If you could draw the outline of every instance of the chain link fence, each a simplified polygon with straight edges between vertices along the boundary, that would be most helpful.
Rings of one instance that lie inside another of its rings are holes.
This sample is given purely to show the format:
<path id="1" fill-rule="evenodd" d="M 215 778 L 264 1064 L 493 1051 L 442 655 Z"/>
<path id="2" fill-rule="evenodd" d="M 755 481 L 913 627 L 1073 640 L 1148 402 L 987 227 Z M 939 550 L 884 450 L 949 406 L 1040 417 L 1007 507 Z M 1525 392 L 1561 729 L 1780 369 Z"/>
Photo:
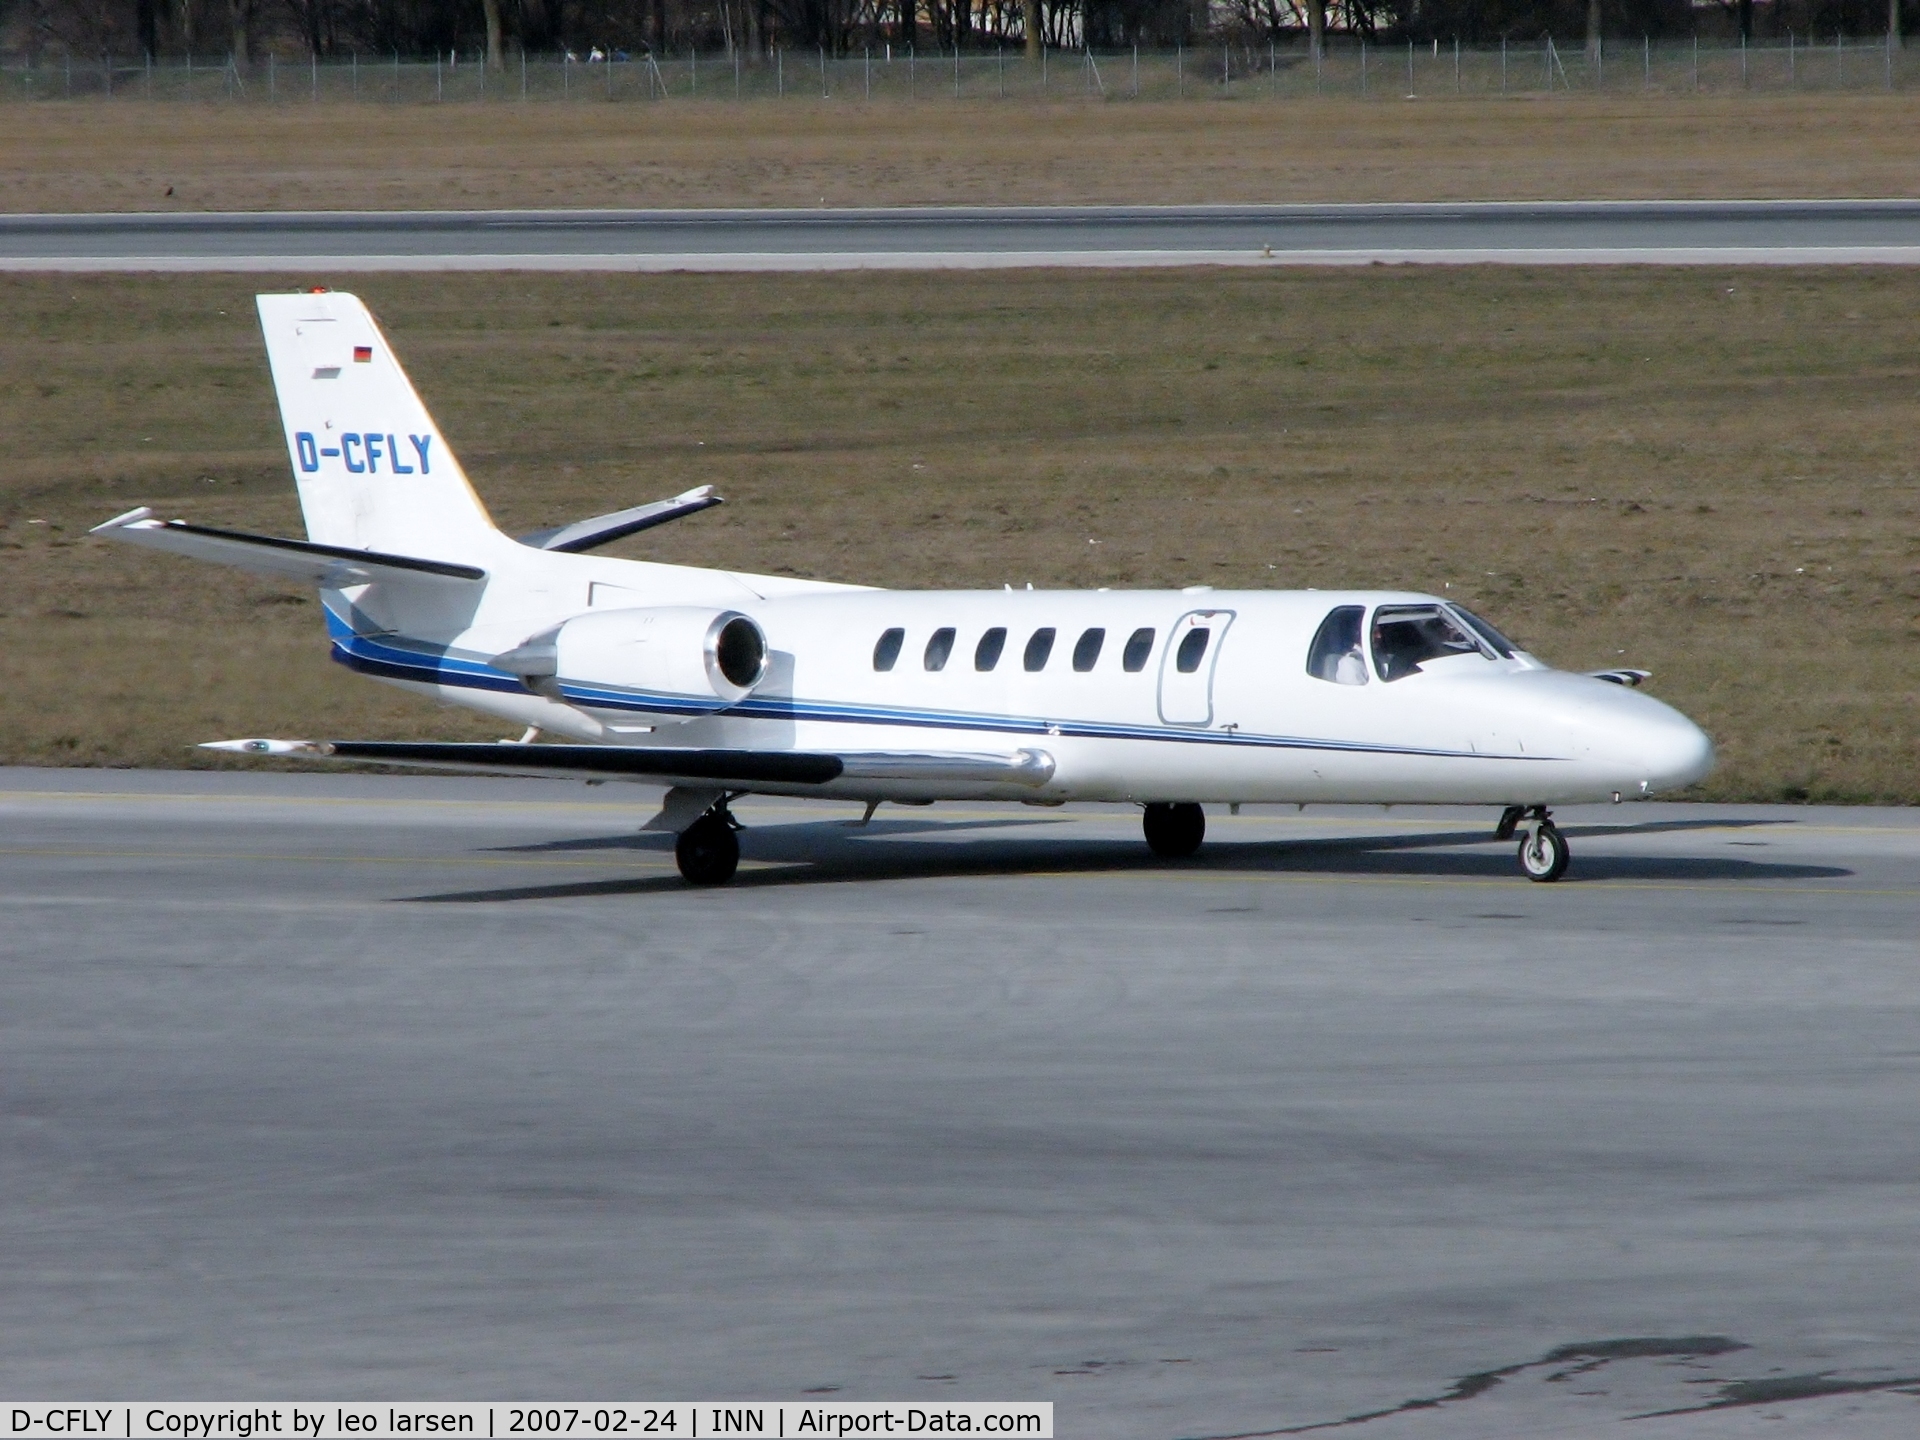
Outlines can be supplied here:
<path id="1" fill-rule="evenodd" d="M 1563 47 L 1554 40 L 1469 47 L 1441 42 L 1375 45 L 1341 40 L 1316 57 L 1305 45 L 1222 43 L 1169 50 L 1053 51 L 1031 61 L 1017 48 L 958 52 L 779 50 L 753 56 L 741 51 L 578 60 L 562 56 L 514 55 L 502 69 L 490 70 L 473 57 L 265 60 L 244 68 L 225 58 L 125 59 L 0 65 L 0 102 L 110 99 L 255 104 L 592 103 L 1023 100 L 1285 100 L 1319 96 L 1385 99 L 1567 94 L 1656 95 L 1901 90 L 1920 84 L 1920 60 L 1890 39 L 1788 37 L 1760 43 L 1610 40 L 1595 48 Z"/>

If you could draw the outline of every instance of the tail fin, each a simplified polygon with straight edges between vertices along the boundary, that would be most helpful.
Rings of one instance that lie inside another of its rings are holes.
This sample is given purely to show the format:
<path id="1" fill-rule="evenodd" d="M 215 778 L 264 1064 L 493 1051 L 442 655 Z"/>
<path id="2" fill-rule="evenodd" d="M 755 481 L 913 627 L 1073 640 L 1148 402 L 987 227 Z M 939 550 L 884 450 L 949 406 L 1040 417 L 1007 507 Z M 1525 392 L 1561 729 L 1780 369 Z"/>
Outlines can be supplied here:
<path id="1" fill-rule="evenodd" d="M 308 535 L 316 543 L 440 558 L 469 558 L 498 539 L 498 532 L 363 302 L 348 293 L 260 294 L 257 304 Z"/>

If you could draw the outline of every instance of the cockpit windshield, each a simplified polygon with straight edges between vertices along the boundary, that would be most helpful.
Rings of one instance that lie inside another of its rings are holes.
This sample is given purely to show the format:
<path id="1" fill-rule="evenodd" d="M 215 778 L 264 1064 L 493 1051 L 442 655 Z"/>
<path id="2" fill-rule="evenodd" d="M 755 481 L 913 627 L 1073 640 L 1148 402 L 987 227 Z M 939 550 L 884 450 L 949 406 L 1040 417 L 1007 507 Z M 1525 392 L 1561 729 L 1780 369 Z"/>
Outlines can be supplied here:
<path id="1" fill-rule="evenodd" d="M 1501 658 L 1512 658 L 1518 647 L 1488 622 L 1462 606 L 1454 605 L 1448 607 Z"/>
<path id="2" fill-rule="evenodd" d="M 1375 610 L 1372 627 L 1372 648 L 1375 667 L 1383 681 L 1396 681 L 1418 672 L 1426 662 L 1457 655 L 1482 654 L 1492 658 L 1483 642 L 1450 612 L 1449 606 L 1430 604 L 1382 606 Z"/>

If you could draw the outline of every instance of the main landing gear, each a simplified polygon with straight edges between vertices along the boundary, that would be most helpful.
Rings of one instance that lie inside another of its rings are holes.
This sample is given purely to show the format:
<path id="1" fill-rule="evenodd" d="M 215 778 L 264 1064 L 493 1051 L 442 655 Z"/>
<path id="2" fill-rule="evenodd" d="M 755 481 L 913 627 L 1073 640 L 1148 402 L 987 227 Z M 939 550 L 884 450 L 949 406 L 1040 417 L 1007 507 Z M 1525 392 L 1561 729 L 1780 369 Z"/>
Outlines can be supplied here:
<path id="1" fill-rule="evenodd" d="M 1204 811 L 1198 803 L 1149 803 L 1143 807 L 1143 831 L 1147 844 L 1154 854 L 1166 858 L 1180 858 L 1190 856 L 1198 850 L 1205 836 L 1206 824 Z"/>
<path id="2" fill-rule="evenodd" d="M 1530 807 L 1510 806 L 1504 811 L 1496 828 L 1496 839 L 1509 840 L 1517 832 L 1521 833 L 1518 855 L 1521 867 L 1530 880 L 1543 883 L 1556 882 L 1565 872 L 1570 861 L 1570 846 L 1552 822 L 1549 812 L 1543 804 Z"/>
<path id="3" fill-rule="evenodd" d="M 692 885 L 705 887 L 722 885 L 734 878 L 739 859 L 738 824 L 723 799 L 679 834 L 675 848 L 676 863 L 684 879 Z"/>

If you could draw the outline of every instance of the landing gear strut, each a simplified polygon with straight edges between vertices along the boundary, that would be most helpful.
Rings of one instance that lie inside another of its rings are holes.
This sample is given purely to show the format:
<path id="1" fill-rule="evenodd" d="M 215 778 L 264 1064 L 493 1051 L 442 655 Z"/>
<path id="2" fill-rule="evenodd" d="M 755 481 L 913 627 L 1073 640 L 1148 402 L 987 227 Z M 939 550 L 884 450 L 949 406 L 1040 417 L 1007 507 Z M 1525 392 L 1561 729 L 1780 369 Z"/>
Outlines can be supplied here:
<path id="1" fill-rule="evenodd" d="M 1530 880 L 1545 883 L 1557 881 L 1567 869 L 1570 859 L 1570 845 L 1553 824 L 1546 806 L 1533 806 L 1515 820 L 1513 828 L 1523 832 L 1517 853 L 1522 868 Z M 1507 822 L 1503 814 L 1502 825 Z"/>
<path id="2" fill-rule="evenodd" d="M 681 874 L 688 883 L 702 887 L 723 885 L 733 878 L 739 861 L 738 825 L 723 799 L 681 832 L 675 845 L 675 858 Z"/>
<path id="3" fill-rule="evenodd" d="M 1190 856 L 1198 850 L 1205 836 L 1205 815 L 1200 805 L 1192 803 L 1150 803 L 1143 807 L 1143 831 L 1147 844 L 1154 854 L 1167 858 L 1180 858 Z"/>

